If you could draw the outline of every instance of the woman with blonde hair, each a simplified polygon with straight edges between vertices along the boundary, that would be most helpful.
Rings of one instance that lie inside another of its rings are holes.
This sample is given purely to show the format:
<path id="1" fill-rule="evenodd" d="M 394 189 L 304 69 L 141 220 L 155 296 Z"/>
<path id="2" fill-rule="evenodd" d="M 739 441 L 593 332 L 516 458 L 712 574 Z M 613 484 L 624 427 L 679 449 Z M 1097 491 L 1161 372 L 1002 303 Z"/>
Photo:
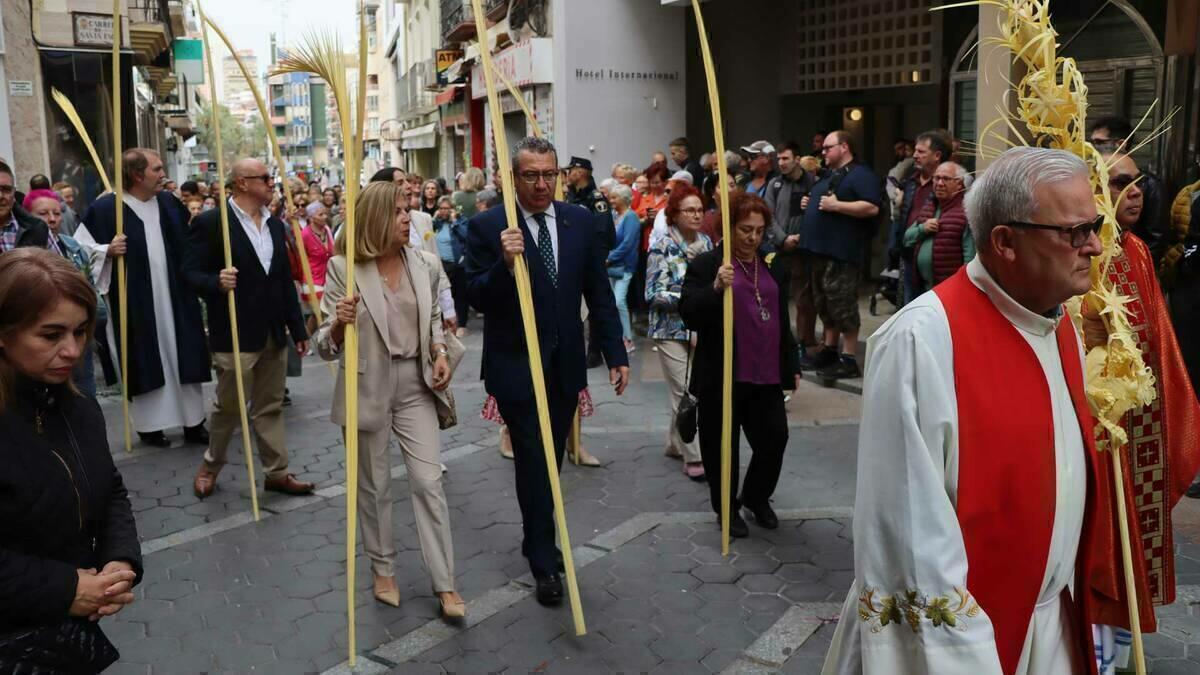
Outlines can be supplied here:
<path id="1" fill-rule="evenodd" d="M 408 246 L 411 221 L 407 197 L 396 183 L 371 183 L 359 197 L 356 209 L 359 218 L 353 243 L 342 234 L 336 240 L 335 256 L 328 261 L 322 308 L 326 318 L 315 337 L 318 351 L 324 360 L 341 360 L 331 414 L 333 422 L 345 426 L 345 360 L 341 356 L 347 324 L 355 324 L 359 338 L 359 362 L 348 366 L 359 369 L 359 440 L 360 450 L 358 508 L 362 524 L 364 547 L 371 562 L 376 600 L 397 607 L 401 597 L 393 573 L 397 553 L 393 540 L 389 439 L 394 432 L 403 453 L 423 558 L 445 619 L 462 619 L 467 606 L 454 588 L 453 554 L 448 505 L 442 486 L 439 430 L 456 424 L 454 402 L 448 389 L 453 370 L 464 350 L 453 335 L 444 334 L 437 291 L 441 267 L 437 257 Z M 346 250 L 355 247 L 355 290 L 346 292 Z M 360 300 L 366 311 L 358 311 Z"/>
<path id="2" fill-rule="evenodd" d="M 451 195 L 459 216 L 469 218 L 476 215 L 476 194 L 484 189 L 486 185 L 486 179 L 482 170 L 476 167 L 471 167 L 465 171 L 459 181 L 459 189 Z"/>

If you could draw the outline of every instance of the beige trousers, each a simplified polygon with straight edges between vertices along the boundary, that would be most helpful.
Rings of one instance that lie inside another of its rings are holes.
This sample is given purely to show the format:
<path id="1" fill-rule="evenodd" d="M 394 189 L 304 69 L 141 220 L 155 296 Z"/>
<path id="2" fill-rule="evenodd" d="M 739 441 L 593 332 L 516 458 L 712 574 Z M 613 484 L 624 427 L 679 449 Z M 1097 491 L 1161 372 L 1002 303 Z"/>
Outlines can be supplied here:
<path id="1" fill-rule="evenodd" d="M 359 431 L 360 458 L 357 503 L 362 528 L 364 548 L 371 561 L 373 573 L 382 576 L 392 576 L 397 553 L 393 539 L 393 507 L 389 444 L 392 432 L 396 435 L 404 458 L 418 535 L 425 565 L 432 579 L 434 592 L 454 591 L 453 547 L 450 529 L 448 505 L 442 486 L 440 458 L 440 433 L 434 394 L 425 385 L 417 359 L 391 360 L 389 365 L 393 384 L 390 426 L 374 432 Z"/>
<path id="2" fill-rule="evenodd" d="M 282 478 L 287 474 L 288 454 L 286 447 L 282 404 L 284 395 L 287 360 L 286 348 L 269 339 L 266 348 L 258 352 L 244 352 L 240 353 L 250 426 L 263 472 L 267 478 Z M 237 392 L 233 353 L 213 353 L 213 359 L 217 375 L 216 393 L 213 412 L 209 420 L 210 442 L 204 457 L 206 468 L 216 474 L 226 463 L 228 445 L 234 434 L 239 432 L 241 423 Z"/>
<path id="3" fill-rule="evenodd" d="M 670 340 L 655 340 L 665 379 L 668 387 L 671 419 L 666 441 L 667 448 L 673 448 L 681 453 L 684 461 L 689 463 L 702 461 L 697 438 L 691 443 L 684 443 L 676 428 L 676 412 L 687 387 L 687 364 L 689 343 L 684 341 Z"/>

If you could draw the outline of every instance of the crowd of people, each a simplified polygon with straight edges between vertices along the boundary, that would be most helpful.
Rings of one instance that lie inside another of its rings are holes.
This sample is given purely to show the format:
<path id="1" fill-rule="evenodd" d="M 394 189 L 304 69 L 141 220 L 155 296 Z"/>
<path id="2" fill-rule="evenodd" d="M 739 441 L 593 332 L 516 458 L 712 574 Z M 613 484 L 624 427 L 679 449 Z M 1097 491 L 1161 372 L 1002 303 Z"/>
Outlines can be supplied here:
<path id="1" fill-rule="evenodd" d="M 1059 465 L 1072 467 L 1054 523 L 1039 523 L 1054 569 L 1073 570 L 1080 534 L 1089 443 L 1077 356 L 1058 306 L 1088 288 L 1087 262 L 1099 252 L 1099 225 L 1083 163 L 1057 150 L 1013 150 L 975 178 L 957 157 L 958 142 L 937 129 L 896 144 L 896 164 L 883 179 L 859 159 L 852 134 L 838 130 L 814 136 L 811 147 L 759 140 L 728 156 L 723 177 L 711 152 L 695 158 L 688 138 L 675 139 L 642 170 L 620 162 L 597 184 L 591 160 L 572 156 L 564 166 L 551 142 L 527 137 L 513 147 L 514 194 L 520 228 L 509 228 L 499 190 L 475 167 L 446 182 L 387 167 L 370 177 L 357 202 L 354 241 L 345 236 L 346 196 L 341 188 L 287 178 L 287 190 L 259 159 L 239 159 L 222 186 L 168 180 L 157 152 L 134 148 L 123 153 L 123 234 L 116 234 L 116 195 L 104 194 L 78 214 L 73 189 L 36 175 L 20 194 L 11 168 L 0 162 L 0 400 L 0 424 L 14 437 L 71 439 L 34 481 L 8 475 L 23 494 L 58 489 L 86 474 L 89 509 L 79 508 L 79 538 L 46 537 L 43 531 L 73 514 L 17 499 L 4 525 L 15 556 L 0 561 L 17 576 L 40 574 L 34 601 L 54 640 L 126 605 L 142 568 L 129 502 L 100 431 L 76 443 L 77 430 L 101 428 L 92 347 L 109 385 L 123 373 L 134 427 L 143 445 L 166 448 L 170 431 L 205 449 L 192 484 L 197 500 L 214 494 L 241 416 L 231 329 L 236 319 L 250 425 L 268 491 L 305 496 L 316 486 L 291 473 L 283 410 L 290 402 L 286 382 L 307 355 L 338 363 L 330 420 L 345 430 L 345 369 L 359 371 L 359 512 L 377 600 L 398 606 L 389 443 L 394 434 L 403 452 L 422 553 L 444 618 L 461 620 L 468 608 L 455 588 L 450 516 L 442 481 L 440 432 L 461 419 L 451 392 L 472 316 L 482 320 L 482 378 L 489 398 L 479 415 L 500 425 L 500 453 L 513 461 L 526 556 L 541 604 L 558 605 L 564 593 L 547 468 L 513 269 L 519 255 L 528 265 L 554 450 L 560 467 L 567 449 L 581 467 L 603 464 L 580 445 L 579 421 L 594 412 L 586 370 L 605 364 L 618 397 L 630 383 L 630 356 L 640 345 L 655 352 L 666 381 L 664 455 L 680 460 L 686 478 L 709 484 L 711 508 L 721 515 L 720 467 L 724 298 L 733 298 L 732 537 L 749 536 L 745 512 L 763 529 L 780 525 L 771 505 L 789 438 L 785 403 L 806 370 L 826 379 L 859 378 L 860 290 L 869 280 L 869 241 L 884 231 L 898 315 L 870 339 L 855 528 L 863 528 L 863 561 L 830 657 L 846 672 L 878 649 L 869 644 L 888 620 L 877 612 L 875 592 L 899 599 L 913 589 L 889 588 L 882 570 L 903 559 L 917 578 L 940 579 L 938 591 L 967 586 L 943 555 L 972 556 L 974 524 L 920 501 L 953 487 L 936 469 L 969 450 L 993 446 L 983 428 L 1017 448 L 1051 424 Z M 1096 121 L 1089 136 L 1112 164 L 1108 182 L 1133 271 L 1154 280 L 1157 257 L 1176 243 L 1161 218 L 1162 187 L 1121 150 L 1132 132 L 1121 119 Z M 1195 397 L 1167 319 L 1149 332 L 1155 374 L 1176 427 L 1194 423 Z M 1052 398 L 1028 397 L 1020 424 L 1001 430 L 982 402 L 1008 378 L 1035 381 L 1046 374 Z M 1070 575 L 1054 574 L 1028 594 L 1039 626 L 1069 610 L 1056 601 Z M 964 467 L 957 482 L 994 494 L 987 477 L 1011 468 L 1000 459 Z M 1128 289 L 1146 316 L 1165 306 L 1156 280 Z M 1038 356 L 1011 372 L 986 351 L 990 346 Z M 996 570 L 994 580 L 970 583 L 979 599 L 1019 582 Z M 1050 672 L 1070 658 L 1049 651 L 1023 657 L 1006 641 L 999 657 L 1044 659 Z M 344 334 L 354 324 L 360 337 L 358 364 L 344 363 Z M 1104 324 L 1084 311 L 1087 346 L 1105 341 Z M 116 329 L 127 314 L 128 362 L 122 363 Z M 729 237 L 722 230 L 721 181 L 729 187 Z M 742 478 L 738 474 L 741 435 L 754 453 Z M 1007 616 L 993 615 L 996 636 L 1011 643 Z M 957 340 L 989 329 L 1016 340 Z M 232 265 L 225 262 L 221 216 L 230 226 Z M 987 499 L 974 496 L 964 503 L 986 521 Z M 911 526 L 880 537 L 906 508 Z M 207 413 L 201 387 L 215 375 L 215 397 Z M 126 269 L 126 298 L 115 293 L 118 260 Z M 912 555 L 943 539 L 937 560 Z M 355 288 L 347 288 L 349 250 L 355 254 Z M 897 442 L 920 451 L 888 453 Z M 957 373 L 975 367 L 970 385 Z"/>

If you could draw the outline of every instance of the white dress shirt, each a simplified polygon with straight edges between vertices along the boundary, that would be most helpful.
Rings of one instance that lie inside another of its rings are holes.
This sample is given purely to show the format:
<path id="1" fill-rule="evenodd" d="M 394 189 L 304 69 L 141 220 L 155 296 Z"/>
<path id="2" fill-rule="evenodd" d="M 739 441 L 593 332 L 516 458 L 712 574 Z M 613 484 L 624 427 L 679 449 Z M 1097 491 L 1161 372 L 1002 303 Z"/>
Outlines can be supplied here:
<path id="1" fill-rule="evenodd" d="M 267 222 L 270 217 L 270 211 L 265 207 L 260 208 L 261 225 L 256 225 L 251 216 L 241 209 L 234 199 L 230 197 L 229 202 L 233 211 L 250 241 L 265 272 L 269 272 L 274 252 L 273 240 Z"/>
<path id="2" fill-rule="evenodd" d="M 559 261 L 559 238 L 554 206 L 551 204 L 550 208 L 544 212 L 545 222 L 550 231 L 553 253 L 554 251 L 555 265 L 556 269 L 560 268 Z M 518 201 L 517 203 L 521 214 L 531 233 L 535 246 L 537 245 L 540 229 L 538 222 L 534 217 L 534 213 L 528 210 Z"/>

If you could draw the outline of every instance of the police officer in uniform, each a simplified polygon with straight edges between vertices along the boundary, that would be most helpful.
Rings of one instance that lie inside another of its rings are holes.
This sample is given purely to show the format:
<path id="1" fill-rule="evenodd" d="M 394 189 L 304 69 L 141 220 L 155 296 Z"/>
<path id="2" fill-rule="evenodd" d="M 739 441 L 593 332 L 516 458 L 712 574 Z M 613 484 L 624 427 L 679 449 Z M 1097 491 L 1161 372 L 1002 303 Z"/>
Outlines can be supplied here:
<path id="1" fill-rule="evenodd" d="M 593 177 L 593 166 L 590 160 L 572 156 L 568 165 L 564 167 L 566 191 L 565 201 L 571 204 L 583 207 L 593 214 L 597 231 L 600 235 L 599 241 L 603 242 L 603 250 L 597 253 L 605 258 L 616 244 L 616 233 L 610 207 L 605 197 L 598 189 Z M 592 337 L 589 323 L 588 368 L 598 367 L 604 363 L 596 342 Z"/>

